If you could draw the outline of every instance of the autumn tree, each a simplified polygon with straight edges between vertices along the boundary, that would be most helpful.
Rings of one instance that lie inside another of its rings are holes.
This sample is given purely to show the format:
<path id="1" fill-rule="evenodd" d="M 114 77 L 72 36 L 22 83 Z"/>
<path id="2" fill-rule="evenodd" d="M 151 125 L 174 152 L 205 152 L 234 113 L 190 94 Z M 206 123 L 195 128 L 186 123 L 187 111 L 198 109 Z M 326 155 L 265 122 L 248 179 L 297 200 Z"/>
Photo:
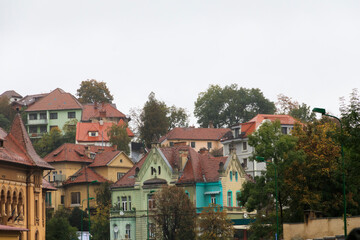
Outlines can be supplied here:
<path id="1" fill-rule="evenodd" d="M 198 97 L 195 103 L 194 115 L 198 118 L 198 122 L 201 127 L 208 127 L 209 123 L 213 123 L 215 127 L 228 127 L 237 123 L 246 122 L 255 116 L 260 113 L 265 114 L 271 114 L 275 112 L 275 107 L 274 103 L 265 98 L 261 90 L 256 88 L 248 89 L 240 87 L 236 84 L 232 84 L 223 88 L 218 85 L 212 85 L 204 92 L 199 93 Z"/>
<path id="2" fill-rule="evenodd" d="M 304 123 L 310 122 L 314 120 L 315 120 L 315 113 L 311 110 L 310 106 L 309 106 L 304 103 L 300 104 L 296 101 L 289 97 L 282 94 L 278 94 L 278 100 L 276 103 L 277 108 L 276 113 L 279 114 L 286 114 L 291 116 L 299 120 Z"/>
<path id="3" fill-rule="evenodd" d="M 165 186 L 159 191 L 155 195 L 155 200 L 156 208 L 150 213 L 152 221 L 157 225 L 157 231 L 158 239 L 169 240 L 174 240 L 187 239 L 191 240 L 196 238 L 195 230 L 196 224 L 196 213 L 195 208 L 193 204 L 185 193 L 184 189 L 179 187 L 173 186 Z"/>
<path id="4" fill-rule="evenodd" d="M 110 92 L 105 82 L 100 81 L 100 82 L 94 79 L 83 81 L 82 81 L 80 85 L 80 87 L 77 91 L 76 95 L 78 96 L 78 100 L 82 103 L 93 103 L 97 102 L 102 103 L 110 103 L 113 101 L 113 97 Z"/>
<path id="5" fill-rule="evenodd" d="M 201 240 L 222 240 L 229 239 L 233 238 L 234 234 L 233 224 L 227 216 L 226 210 L 222 210 L 220 205 L 213 204 L 208 207 L 204 207 L 199 217 L 199 221 L 200 237 Z"/>
<path id="6" fill-rule="evenodd" d="M 116 145 L 118 150 L 125 152 L 126 154 L 130 154 L 130 148 L 129 144 L 131 141 L 130 137 L 128 135 L 127 128 L 127 124 L 125 123 L 121 125 L 114 124 L 113 123 L 111 127 L 109 127 L 107 134 L 109 138 L 109 142 L 113 145 Z"/>
<path id="7" fill-rule="evenodd" d="M 151 92 L 148 99 L 143 108 L 140 116 L 141 124 L 139 127 L 140 138 L 144 141 L 147 147 L 150 147 L 152 142 L 155 140 L 157 140 L 168 131 L 169 126 L 169 122 L 167 117 L 168 109 L 165 103 L 156 99 L 155 97 L 155 93 Z"/>
<path id="8" fill-rule="evenodd" d="M 189 122 L 188 115 L 185 109 L 180 107 L 177 107 L 173 105 L 174 106 L 169 107 L 168 109 L 168 113 L 167 115 L 169 123 L 169 129 L 167 130 L 170 130 L 176 127 L 188 127 Z"/>

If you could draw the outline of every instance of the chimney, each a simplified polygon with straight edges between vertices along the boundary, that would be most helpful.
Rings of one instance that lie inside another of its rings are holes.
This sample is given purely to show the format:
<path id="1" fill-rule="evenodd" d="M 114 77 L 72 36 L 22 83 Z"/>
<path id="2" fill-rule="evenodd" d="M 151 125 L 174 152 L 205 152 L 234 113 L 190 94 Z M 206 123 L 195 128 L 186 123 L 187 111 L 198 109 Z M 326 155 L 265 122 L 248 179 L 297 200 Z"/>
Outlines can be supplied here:
<path id="1" fill-rule="evenodd" d="M 179 170 L 182 171 L 185 166 L 186 163 L 188 159 L 188 150 L 180 150 L 179 153 Z"/>
<path id="2" fill-rule="evenodd" d="M 209 121 L 208 129 L 209 128 L 214 128 L 214 126 L 213 121 Z"/>
<path id="3" fill-rule="evenodd" d="M 84 155 L 86 155 L 89 159 L 90 157 L 90 146 L 85 146 Z"/>
<path id="4" fill-rule="evenodd" d="M 219 170 L 218 171 L 220 174 L 224 172 L 224 164 L 225 163 L 221 162 L 219 164 Z"/>

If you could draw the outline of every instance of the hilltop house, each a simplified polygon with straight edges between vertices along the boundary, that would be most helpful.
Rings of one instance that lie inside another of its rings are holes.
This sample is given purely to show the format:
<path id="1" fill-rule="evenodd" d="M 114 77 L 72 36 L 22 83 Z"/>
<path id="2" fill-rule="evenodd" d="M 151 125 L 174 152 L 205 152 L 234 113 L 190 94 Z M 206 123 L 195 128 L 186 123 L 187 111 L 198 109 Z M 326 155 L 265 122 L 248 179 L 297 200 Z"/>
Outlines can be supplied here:
<path id="1" fill-rule="evenodd" d="M 164 185 L 175 185 L 183 188 L 196 207 L 197 212 L 200 213 L 203 207 L 207 207 L 211 203 L 219 204 L 228 211 L 228 216 L 237 224 L 239 228 L 243 228 L 250 220 L 246 218 L 245 210 L 236 199 L 236 196 L 240 194 L 243 184 L 246 180 L 246 175 L 241 166 L 235 154 L 229 157 L 214 157 L 205 152 L 202 155 L 189 146 L 178 146 L 176 147 L 154 148 L 138 162 L 134 165 L 132 169 L 128 172 L 111 187 L 112 193 L 112 203 L 114 207 L 111 212 L 110 219 L 110 240 L 120 240 L 126 237 L 139 240 L 146 239 L 154 239 L 152 229 L 156 226 L 151 223 L 151 218 L 148 214 L 150 210 L 154 207 L 152 195 Z"/>
<path id="2" fill-rule="evenodd" d="M 27 108 L 25 111 L 27 114 L 27 125 L 29 136 L 32 138 L 40 138 L 44 133 L 49 132 L 52 128 L 57 127 L 61 130 L 67 121 L 73 119 L 81 120 L 82 110 L 82 106 L 74 96 L 69 93 L 64 92 L 61 88 L 57 88 L 44 97 Z"/>
<path id="3" fill-rule="evenodd" d="M 118 110 L 114 104 L 106 103 L 92 103 L 90 104 L 84 104 L 83 107 L 83 112 L 81 120 L 81 122 L 91 122 L 96 123 L 101 121 L 104 122 L 110 122 L 118 124 L 121 119 L 126 122 L 128 121 L 128 118 L 126 118 L 125 114 L 124 114 Z"/>
<path id="4" fill-rule="evenodd" d="M 45 239 L 45 228 L 46 224 L 45 209 L 45 204 L 46 192 L 54 190 L 47 182 L 42 180 L 43 172 L 54 169 L 36 154 L 21 118 L 20 114 L 17 114 L 12 124 L 9 134 L 0 130 L 0 174 L 1 178 L 0 183 L 0 239 L 29 239 L 36 240 Z"/>
<path id="5" fill-rule="evenodd" d="M 9 103 L 12 103 L 17 101 L 21 99 L 22 97 L 22 96 L 13 90 L 10 90 L 6 91 L 0 95 L 0 99 L 2 97 L 7 97 L 9 99 Z"/>
<path id="6" fill-rule="evenodd" d="M 195 127 L 182 128 L 176 127 L 170 131 L 165 135 L 159 139 L 159 143 L 163 146 L 173 146 L 181 143 L 182 144 L 190 146 L 196 151 L 198 151 L 204 147 L 210 151 L 216 149 L 220 149 L 224 146 L 220 141 L 229 134 L 231 134 L 231 130 L 227 128 L 193 128 Z"/>
<path id="7" fill-rule="evenodd" d="M 297 120 L 292 117 L 288 115 L 277 115 L 263 114 L 259 114 L 248 122 L 236 125 L 231 128 L 232 134 L 226 138 L 221 141 L 224 146 L 224 155 L 229 155 L 231 151 L 231 147 L 235 149 L 237 157 L 239 158 L 242 165 L 245 170 L 245 172 L 253 177 L 256 176 L 260 176 L 266 168 L 266 163 L 253 161 L 250 162 L 249 159 L 253 153 L 253 147 L 249 146 L 248 141 L 248 136 L 259 128 L 263 122 L 268 121 L 280 121 L 282 132 L 284 134 L 290 134 L 293 127 Z"/>
<path id="8" fill-rule="evenodd" d="M 129 170 L 134 165 L 126 154 L 111 147 L 89 146 L 66 143 L 61 146 L 50 153 L 43 159 L 55 168 L 51 171 L 43 172 L 49 182 L 55 185 L 58 191 L 50 193 L 47 199 L 47 207 L 57 210 L 61 206 L 68 208 L 77 206 L 87 208 L 81 205 L 83 199 L 87 199 L 87 194 L 91 197 L 95 197 L 95 190 L 100 183 L 107 181 L 115 182 Z"/>

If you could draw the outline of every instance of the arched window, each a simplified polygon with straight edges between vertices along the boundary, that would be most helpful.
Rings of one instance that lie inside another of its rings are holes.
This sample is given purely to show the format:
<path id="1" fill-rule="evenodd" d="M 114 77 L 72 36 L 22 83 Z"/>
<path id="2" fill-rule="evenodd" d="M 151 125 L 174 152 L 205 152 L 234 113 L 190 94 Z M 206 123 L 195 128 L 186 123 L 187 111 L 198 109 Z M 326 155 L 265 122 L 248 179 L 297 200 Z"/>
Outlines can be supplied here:
<path id="1" fill-rule="evenodd" d="M 131 225 L 130 224 L 126 224 L 126 237 L 130 239 L 131 237 Z"/>
<path id="2" fill-rule="evenodd" d="M 230 181 L 232 181 L 232 175 L 233 175 L 231 170 L 230 173 Z"/>
<path id="3" fill-rule="evenodd" d="M 118 240 L 118 235 L 119 229 L 117 225 L 115 223 L 114 225 L 114 229 L 113 227 L 114 235 L 114 240 Z"/>
<path id="4" fill-rule="evenodd" d="M 235 175 L 235 179 L 237 183 L 238 181 L 238 172 L 236 170 Z"/>
<path id="5" fill-rule="evenodd" d="M 228 191 L 227 196 L 227 202 L 228 204 L 227 203 L 228 207 L 232 207 L 232 191 Z"/>
<path id="6" fill-rule="evenodd" d="M 158 173 L 160 176 L 161 172 L 161 168 L 162 167 L 158 166 Z"/>
<path id="7" fill-rule="evenodd" d="M 241 191 L 237 191 L 236 194 L 236 203 L 237 207 L 242 207 L 241 200 L 240 202 L 239 198 L 241 195 Z"/>

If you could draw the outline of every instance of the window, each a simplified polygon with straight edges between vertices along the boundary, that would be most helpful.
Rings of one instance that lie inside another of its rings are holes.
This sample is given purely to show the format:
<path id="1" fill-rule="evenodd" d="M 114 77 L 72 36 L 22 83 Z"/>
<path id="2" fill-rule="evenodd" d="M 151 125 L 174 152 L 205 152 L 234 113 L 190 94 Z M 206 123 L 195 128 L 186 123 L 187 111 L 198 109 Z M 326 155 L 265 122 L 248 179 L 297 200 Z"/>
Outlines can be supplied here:
<path id="1" fill-rule="evenodd" d="M 94 137 L 98 136 L 98 132 L 89 132 L 89 136 Z"/>
<path id="2" fill-rule="evenodd" d="M 246 151 L 247 149 L 247 142 L 243 142 L 243 151 Z"/>
<path id="3" fill-rule="evenodd" d="M 207 146 L 209 150 L 212 148 L 212 142 L 207 142 Z"/>
<path id="4" fill-rule="evenodd" d="M 230 175 L 229 178 L 230 176 L 230 181 L 232 181 L 233 173 L 234 172 L 230 171 Z"/>
<path id="5" fill-rule="evenodd" d="M 58 127 L 57 125 L 53 125 L 51 126 L 50 127 L 50 131 L 55 128 L 59 128 Z"/>
<path id="6" fill-rule="evenodd" d="M 243 161 L 243 166 L 246 170 L 247 166 L 247 158 L 244 158 Z"/>
<path id="7" fill-rule="evenodd" d="M 58 119 L 58 113 L 54 112 L 56 113 L 50 113 L 50 119 Z"/>
<path id="8" fill-rule="evenodd" d="M 128 203 L 129 211 L 133 210 L 132 209 L 131 202 L 131 196 L 128 196 Z"/>
<path id="9" fill-rule="evenodd" d="M 79 205 L 80 203 L 80 192 L 71 192 L 71 204 L 74 204 Z"/>
<path id="10" fill-rule="evenodd" d="M 284 134 L 288 134 L 288 130 L 287 127 L 281 127 L 281 132 Z"/>
<path id="11" fill-rule="evenodd" d="M 185 191 L 185 193 L 190 199 L 190 195 L 188 191 Z"/>
<path id="12" fill-rule="evenodd" d="M 156 228 L 155 230 L 155 224 L 153 223 L 149 223 L 149 235 L 150 239 L 155 239 L 155 232 Z"/>
<path id="13" fill-rule="evenodd" d="M 47 117 L 46 113 L 43 112 L 39 114 L 41 120 L 42 119 L 46 119 Z"/>
<path id="14" fill-rule="evenodd" d="M 57 171 L 53 171 L 53 181 L 57 180 L 56 179 Z"/>
<path id="15" fill-rule="evenodd" d="M 241 207 L 241 202 L 242 201 L 238 200 L 241 196 L 241 193 L 242 192 L 238 191 L 236 193 L 236 201 L 237 207 Z"/>
<path id="16" fill-rule="evenodd" d="M 39 218 L 39 211 L 38 200 L 35 200 L 35 220 L 38 220 Z"/>
<path id="17" fill-rule="evenodd" d="M 239 128 L 237 128 L 236 127 L 235 132 L 234 136 L 235 135 L 234 137 L 237 138 L 239 137 Z"/>
<path id="18" fill-rule="evenodd" d="M 46 206 L 51 206 L 52 205 L 51 192 L 46 192 L 45 199 Z"/>
<path id="19" fill-rule="evenodd" d="M 131 225 L 130 224 L 126 224 L 126 238 L 130 239 L 131 237 Z"/>
<path id="20" fill-rule="evenodd" d="M 232 193 L 230 190 L 227 195 L 227 201 L 228 205 L 227 203 L 228 207 L 232 207 Z"/>
<path id="21" fill-rule="evenodd" d="M 122 210 L 123 209 L 125 211 L 127 211 L 127 198 L 128 197 L 125 196 L 121 197 Z"/>
<path id="22" fill-rule="evenodd" d="M 117 172 L 117 180 L 119 180 L 123 175 L 124 177 L 125 173 Z"/>
<path id="23" fill-rule="evenodd" d="M 65 196 L 63 195 L 61 195 L 61 204 L 64 205 L 65 201 Z"/>
<path id="24" fill-rule="evenodd" d="M 40 125 L 40 133 L 46 133 L 47 131 L 47 126 L 42 125 L 41 127 Z"/>
<path id="25" fill-rule="evenodd" d="M 72 119 L 76 117 L 76 113 L 74 112 L 68 112 L 68 119 Z"/>
<path id="26" fill-rule="evenodd" d="M 158 175 L 162 174 L 161 173 L 161 168 L 162 167 L 158 166 Z"/>
<path id="27" fill-rule="evenodd" d="M 237 183 L 238 181 L 238 172 L 236 170 L 235 175 L 235 179 Z"/>
<path id="28" fill-rule="evenodd" d="M 174 142 L 170 142 L 170 147 L 173 147 L 174 146 Z"/>
<path id="29" fill-rule="evenodd" d="M 195 142 L 191 142 L 191 147 L 194 148 L 195 148 Z"/>
<path id="30" fill-rule="evenodd" d="M 37 126 L 29 126 L 29 133 L 37 133 Z"/>
<path id="31" fill-rule="evenodd" d="M 216 204 L 216 195 L 215 194 L 211 194 L 211 202 L 212 204 Z"/>
<path id="32" fill-rule="evenodd" d="M 29 120 L 37 120 L 37 113 L 32 113 L 30 114 L 29 115 Z"/>
<path id="33" fill-rule="evenodd" d="M 155 199 L 154 199 L 152 194 L 148 194 L 148 208 L 149 210 L 154 209 L 155 209 L 156 205 L 155 207 Z"/>

